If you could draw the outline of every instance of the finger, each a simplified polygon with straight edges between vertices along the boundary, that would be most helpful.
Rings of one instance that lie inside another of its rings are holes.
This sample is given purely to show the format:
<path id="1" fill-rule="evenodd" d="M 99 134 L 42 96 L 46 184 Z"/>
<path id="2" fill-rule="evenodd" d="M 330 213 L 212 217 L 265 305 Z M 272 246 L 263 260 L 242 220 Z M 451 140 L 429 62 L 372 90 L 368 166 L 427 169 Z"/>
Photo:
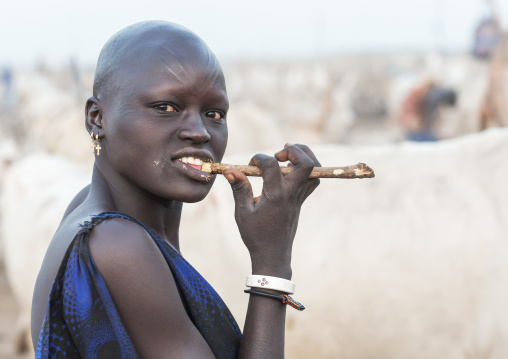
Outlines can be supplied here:
<path id="1" fill-rule="evenodd" d="M 261 170 L 261 174 L 263 179 L 270 187 L 273 186 L 279 188 L 281 184 L 284 177 L 280 169 L 279 162 L 273 157 L 262 154 L 256 154 L 251 160 L 249 164 L 257 167 Z"/>
<path id="2" fill-rule="evenodd" d="M 285 179 L 291 182 L 303 182 L 307 180 L 314 167 L 314 161 L 301 149 L 295 145 L 291 145 L 276 153 L 275 156 L 276 159 L 282 162 L 289 161 L 293 164 L 295 168 L 291 172 L 285 176 Z"/>
<path id="3" fill-rule="evenodd" d="M 245 175 L 239 171 L 235 169 L 229 169 L 224 170 L 223 174 L 230 184 L 232 189 L 235 202 L 236 205 L 242 207 L 251 205 L 254 201 L 253 200 L 253 196 L 252 187 L 249 181 Z"/>
<path id="4" fill-rule="evenodd" d="M 290 146 L 294 145 L 293 143 L 289 143 L 289 142 L 285 144 L 284 147 L 285 148 L 289 147 Z M 290 161 L 287 165 L 287 167 L 294 167 L 294 166 Z"/>
<path id="5" fill-rule="evenodd" d="M 292 145 L 297 147 L 301 149 L 303 151 L 314 161 L 315 165 L 315 167 L 321 167 L 321 165 L 317 158 L 313 152 L 308 146 L 301 144 L 292 144 L 288 143 L 283 147 L 285 148 Z"/>

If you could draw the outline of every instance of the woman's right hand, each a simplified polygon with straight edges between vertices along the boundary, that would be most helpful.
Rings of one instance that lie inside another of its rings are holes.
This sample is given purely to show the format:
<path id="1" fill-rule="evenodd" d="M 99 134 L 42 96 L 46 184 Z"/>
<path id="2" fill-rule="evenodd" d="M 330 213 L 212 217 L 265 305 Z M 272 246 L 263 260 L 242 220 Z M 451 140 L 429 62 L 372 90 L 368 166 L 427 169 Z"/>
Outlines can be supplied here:
<path id="1" fill-rule="evenodd" d="M 234 169 L 225 170 L 224 175 L 231 185 L 235 202 L 235 218 L 242 238 L 251 255 L 253 274 L 269 275 L 291 279 L 291 255 L 293 242 L 298 223 L 301 205 L 319 184 L 319 179 L 308 179 L 313 168 L 320 165 L 318 160 L 309 148 L 304 145 L 287 145 L 272 157 L 261 154 L 254 156 L 249 164 L 261 168 L 263 180 L 262 194 L 254 199 L 250 182 L 244 174 Z M 289 174 L 284 176 L 280 170 L 279 162 L 289 162 L 295 169 Z"/>

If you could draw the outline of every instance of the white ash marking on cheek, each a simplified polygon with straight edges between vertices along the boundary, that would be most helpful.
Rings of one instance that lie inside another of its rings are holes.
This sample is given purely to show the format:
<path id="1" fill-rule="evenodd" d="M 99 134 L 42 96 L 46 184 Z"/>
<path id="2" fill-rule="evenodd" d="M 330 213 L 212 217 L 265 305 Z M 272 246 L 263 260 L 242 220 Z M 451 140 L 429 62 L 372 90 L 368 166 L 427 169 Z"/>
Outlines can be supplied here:
<path id="1" fill-rule="evenodd" d="M 153 161 L 154 167 L 158 167 L 165 168 L 165 167 L 167 163 L 167 159 L 165 158 L 160 159 L 162 160 L 155 160 Z"/>
<path id="2" fill-rule="evenodd" d="M 206 182 L 209 182 L 211 180 L 211 176 L 200 175 L 201 177 L 206 178 Z"/>

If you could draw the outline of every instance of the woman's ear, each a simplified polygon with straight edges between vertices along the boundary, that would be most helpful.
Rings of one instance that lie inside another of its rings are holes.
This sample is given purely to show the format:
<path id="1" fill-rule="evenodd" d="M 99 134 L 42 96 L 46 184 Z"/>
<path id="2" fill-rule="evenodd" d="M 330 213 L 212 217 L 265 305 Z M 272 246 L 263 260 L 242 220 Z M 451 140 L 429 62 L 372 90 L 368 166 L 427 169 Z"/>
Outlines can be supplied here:
<path id="1" fill-rule="evenodd" d="M 99 134 L 103 129 L 102 114 L 102 110 L 100 105 L 100 101 L 95 97 L 91 96 L 87 101 L 85 107 L 85 127 L 89 133 L 93 131 L 94 133 Z"/>

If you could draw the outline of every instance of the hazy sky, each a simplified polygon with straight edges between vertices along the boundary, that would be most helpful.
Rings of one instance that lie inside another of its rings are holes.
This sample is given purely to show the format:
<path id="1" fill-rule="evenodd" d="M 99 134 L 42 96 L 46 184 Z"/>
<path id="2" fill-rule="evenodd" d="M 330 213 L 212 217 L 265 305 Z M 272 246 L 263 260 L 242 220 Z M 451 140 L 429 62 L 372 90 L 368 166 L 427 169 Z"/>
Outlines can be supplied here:
<path id="1" fill-rule="evenodd" d="M 204 39 L 221 60 L 254 56 L 258 58 L 325 55 L 348 52 L 369 51 L 389 51 L 405 49 L 431 49 L 437 47 L 447 50 L 468 50 L 471 44 L 471 34 L 478 21 L 487 14 L 486 0 L 273 0 L 244 1 L 240 0 L 143 0 L 139 1 L 97 0 L 84 1 L 64 0 L 0 0 L 0 64 L 28 63 L 42 59 L 54 63 L 65 63 L 72 55 L 82 64 L 94 64 L 103 44 L 113 33 L 134 22 L 151 19 L 164 19 L 179 23 L 194 31 Z M 503 14 L 508 15 L 508 1 L 500 0 Z"/>

